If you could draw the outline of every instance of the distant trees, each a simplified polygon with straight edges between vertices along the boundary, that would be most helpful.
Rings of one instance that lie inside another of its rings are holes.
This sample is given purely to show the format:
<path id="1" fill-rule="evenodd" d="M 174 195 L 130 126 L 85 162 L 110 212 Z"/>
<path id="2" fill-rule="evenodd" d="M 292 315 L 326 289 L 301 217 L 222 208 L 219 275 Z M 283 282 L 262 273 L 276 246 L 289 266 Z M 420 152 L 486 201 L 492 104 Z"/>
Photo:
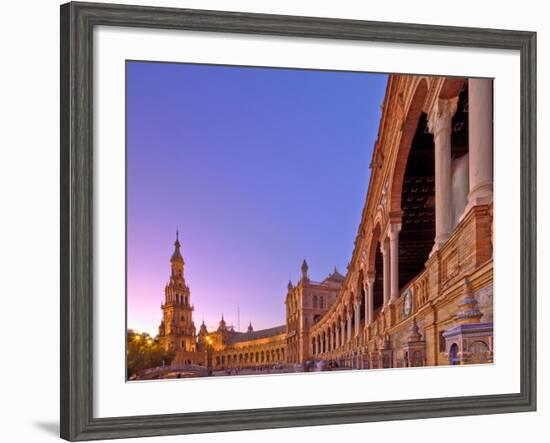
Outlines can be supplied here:
<path id="1" fill-rule="evenodd" d="M 145 369 L 170 364 L 174 356 L 174 352 L 165 351 L 160 345 L 157 338 L 153 338 L 147 333 L 140 333 L 128 328 L 127 335 L 127 379 Z"/>

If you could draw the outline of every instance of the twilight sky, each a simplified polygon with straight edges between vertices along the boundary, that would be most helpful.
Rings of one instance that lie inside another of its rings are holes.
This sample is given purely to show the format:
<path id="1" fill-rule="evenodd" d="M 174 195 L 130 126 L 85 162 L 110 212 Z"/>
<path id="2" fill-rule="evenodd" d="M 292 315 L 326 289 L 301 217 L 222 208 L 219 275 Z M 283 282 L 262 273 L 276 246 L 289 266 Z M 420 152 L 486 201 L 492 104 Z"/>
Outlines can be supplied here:
<path id="1" fill-rule="evenodd" d="M 387 76 L 379 74 L 138 62 L 127 62 L 127 143 L 128 327 L 156 335 L 169 274 L 176 228 L 179 228 L 182 253 L 186 263 L 184 275 L 190 288 L 196 327 L 204 319 L 209 329 L 216 328 L 223 311 L 227 323 L 237 327 L 237 305 L 240 309 L 240 326 L 243 331 L 251 320 L 255 330 L 284 324 L 286 287 L 289 279 L 296 283 L 304 256 L 308 262 L 311 280 L 322 280 L 336 266 L 343 275 L 349 261 L 368 186 L 372 148 L 376 137 Z"/>

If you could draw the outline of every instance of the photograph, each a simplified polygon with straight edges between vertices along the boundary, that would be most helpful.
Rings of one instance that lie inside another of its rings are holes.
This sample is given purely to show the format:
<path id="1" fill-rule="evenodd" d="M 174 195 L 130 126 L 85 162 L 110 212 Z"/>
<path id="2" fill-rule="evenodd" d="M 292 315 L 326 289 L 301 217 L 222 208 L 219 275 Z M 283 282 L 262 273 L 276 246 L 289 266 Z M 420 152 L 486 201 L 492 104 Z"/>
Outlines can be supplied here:
<path id="1" fill-rule="evenodd" d="M 493 79 L 453 76 L 125 60 L 126 179 L 126 381 L 369 370 L 419 370 L 423 367 L 494 364 L 493 314 Z"/>

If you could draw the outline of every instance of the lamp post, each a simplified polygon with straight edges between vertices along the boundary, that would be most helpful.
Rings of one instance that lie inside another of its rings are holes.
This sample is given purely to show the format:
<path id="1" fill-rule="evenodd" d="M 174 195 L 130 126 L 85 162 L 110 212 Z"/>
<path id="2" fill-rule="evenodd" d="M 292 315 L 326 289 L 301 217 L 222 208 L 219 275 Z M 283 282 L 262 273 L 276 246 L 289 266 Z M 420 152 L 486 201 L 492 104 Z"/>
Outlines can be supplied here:
<path id="1" fill-rule="evenodd" d="M 207 336 L 206 340 L 207 344 L 207 372 L 208 376 L 212 375 L 212 340 L 210 336 Z"/>

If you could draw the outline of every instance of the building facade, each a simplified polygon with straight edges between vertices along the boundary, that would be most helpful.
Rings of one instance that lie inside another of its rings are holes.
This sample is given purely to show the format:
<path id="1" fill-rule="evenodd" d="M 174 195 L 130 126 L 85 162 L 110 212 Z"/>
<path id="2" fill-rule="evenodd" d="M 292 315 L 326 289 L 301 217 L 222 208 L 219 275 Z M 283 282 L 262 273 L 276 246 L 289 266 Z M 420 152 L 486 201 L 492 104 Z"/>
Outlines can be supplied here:
<path id="1" fill-rule="evenodd" d="M 286 326 L 287 334 L 286 341 L 288 353 L 288 362 L 303 363 L 311 357 L 309 346 L 309 332 L 312 326 L 323 317 L 335 300 L 345 278 L 335 268 L 333 273 L 320 282 L 311 281 L 308 274 L 308 264 L 304 258 L 301 268 L 301 277 L 295 287 L 290 280 L 287 287 L 288 291 L 285 299 L 286 309 Z"/>
<path id="2" fill-rule="evenodd" d="M 211 353 L 210 367 L 214 369 L 239 368 L 258 368 L 266 366 L 283 365 L 286 361 L 286 325 L 255 331 L 250 323 L 246 332 L 239 332 L 227 327 L 222 317 L 220 325 L 216 331 L 209 333 L 203 322 L 199 336 L 199 348 L 206 353 Z"/>
<path id="3" fill-rule="evenodd" d="M 373 154 L 369 188 L 348 271 L 337 298 L 325 315 L 309 329 L 309 356 L 315 360 L 327 360 L 339 365 L 356 368 L 377 368 L 493 362 L 493 163 L 492 80 L 391 75 L 388 82 L 377 140 Z"/>
<path id="4" fill-rule="evenodd" d="M 183 261 L 178 240 L 171 260 L 172 272 L 166 291 L 159 337 L 165 348 L 175 350 L 178 362 L 198 362 L 217 368 L 287 364 L 302 365 L 314 361 L 330 362 L 330 367 L 379 368 L 484 363 L 493 362 L 493 137 L 492 80 L 432 76 L 390 75 L 383 104 L 378 136 L 373 152 L 369 185 L 350 263 L 344 276 L 336 270 L 321 282 L 310 281 L 306 260 L 302 263 L 300 280 L 295 284 L 288 282 L 286 298 L 286 325 L 258 331 L 237 332 L 226 326 L 223 316 L 217 331 L 208 332 L 205 325 L 195 334 L 189 290 L 183 278 Z"/>

